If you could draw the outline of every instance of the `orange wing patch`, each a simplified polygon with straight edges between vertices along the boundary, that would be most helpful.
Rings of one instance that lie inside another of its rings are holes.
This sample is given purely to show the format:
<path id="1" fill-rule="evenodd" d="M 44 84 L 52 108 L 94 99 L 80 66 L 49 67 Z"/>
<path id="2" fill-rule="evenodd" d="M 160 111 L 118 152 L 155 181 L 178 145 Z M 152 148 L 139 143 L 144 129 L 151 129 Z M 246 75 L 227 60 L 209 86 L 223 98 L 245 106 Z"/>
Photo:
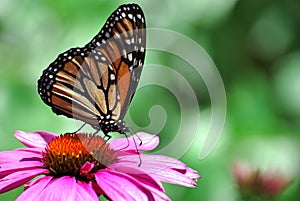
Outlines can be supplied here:
<path id="1" fill-rule="evenodd" d="M 119 90 L 120 98 L 120 103 L 121 107 L 123 107 L 127 96 L 131 79 L 131 74 L 128 65 L 124 62 L 122 62 L 119 69 L 117 76 L 118 85 L 117 86 Z"/>

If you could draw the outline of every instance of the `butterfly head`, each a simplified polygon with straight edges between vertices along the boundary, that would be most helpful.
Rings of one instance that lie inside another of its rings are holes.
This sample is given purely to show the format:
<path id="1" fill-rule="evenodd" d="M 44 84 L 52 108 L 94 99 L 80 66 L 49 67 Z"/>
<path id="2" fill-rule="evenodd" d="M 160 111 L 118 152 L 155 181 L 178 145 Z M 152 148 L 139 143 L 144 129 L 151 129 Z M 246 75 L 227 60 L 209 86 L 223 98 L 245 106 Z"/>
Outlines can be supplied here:
<path id="1" fill-rule="evenodd" d="M 103 131 L 105 135 L 110 132 L 118 132 L 122 134 L 124 134 L 130 130 L 126 127 L 126 126 L 124 121 L 120 119 L 116 121 L 109 118 L 104 118 L 106 119 L 100 119 L 99 122 L 99 128 L 96 129 L 101 130 Z"/>

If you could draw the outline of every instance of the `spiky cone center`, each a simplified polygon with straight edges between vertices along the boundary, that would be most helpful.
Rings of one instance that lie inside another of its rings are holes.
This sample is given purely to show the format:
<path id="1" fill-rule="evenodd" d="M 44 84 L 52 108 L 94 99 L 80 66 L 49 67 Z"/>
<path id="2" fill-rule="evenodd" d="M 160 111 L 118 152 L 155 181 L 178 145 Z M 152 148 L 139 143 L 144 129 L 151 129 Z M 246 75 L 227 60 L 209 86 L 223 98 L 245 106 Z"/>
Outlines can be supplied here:
<path id="1" fill-rule="evenodd" d="M 116 157 L 113 150 L 112 150 L 103 138 L 99 136 L 90 134 L 82 133 L 78 133 L 74 134 L 67 134 L 61 135 L 49 142 L 43 154 L 43 161 L 45 168 L 49 169 L 51 173 L 50 174 L 57 177 L 64 176 L 74 176 L 78 179 L 85 180 L 91 179 L 92 175 L 99 170 L 105 168 L 112 163 L 116 162 Z M 87 173 L 82 173 L 81 168 L 88 162 L 94 164 L 93 168 Z"/>

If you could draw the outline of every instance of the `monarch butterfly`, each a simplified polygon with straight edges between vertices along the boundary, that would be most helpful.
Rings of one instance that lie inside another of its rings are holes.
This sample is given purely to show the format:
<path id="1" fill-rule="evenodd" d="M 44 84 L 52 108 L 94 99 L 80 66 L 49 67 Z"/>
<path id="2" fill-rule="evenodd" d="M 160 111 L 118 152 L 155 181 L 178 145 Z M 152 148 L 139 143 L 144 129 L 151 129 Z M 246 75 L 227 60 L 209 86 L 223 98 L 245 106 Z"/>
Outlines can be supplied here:
<path id="1" fill-rule="evenodd" d="M 124 134 L 129 131 L 123 119 L 135 92 L 140 77 L 145 55 L 146 31 L 145 19 L 142 9 L 136 4 L 120 5 L 110 16 L 98 34 L 88 43 L 84 47 L 72 48 L 62 53 L 44 70 L 42 75 L 38 81 L 38 91 L 41 98 L 44 102 L 52 108 L 52 111 L 58 115 L 63 115 L 67 117 L 77 119 L 89 124 L 98 131 L 102 130 L 105 136 L 109 136 L 108 132 L 117 132 Z"/>

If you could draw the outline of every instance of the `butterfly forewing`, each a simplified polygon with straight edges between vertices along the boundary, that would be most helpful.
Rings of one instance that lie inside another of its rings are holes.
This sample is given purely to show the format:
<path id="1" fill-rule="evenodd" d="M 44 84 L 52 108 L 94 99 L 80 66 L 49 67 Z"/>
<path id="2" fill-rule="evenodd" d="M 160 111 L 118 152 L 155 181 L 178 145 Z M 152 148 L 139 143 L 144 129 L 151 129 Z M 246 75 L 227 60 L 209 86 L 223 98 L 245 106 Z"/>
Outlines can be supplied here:
<path id="1" fill-rule="evenodd" d="M 57 59 L 46 68 L 38 82 L 38 88 L 40 96 L 45 103 L 49 105 L 56 114 L 65 116 L 81 120 L 106 133 L 112 131 L 122 132 L 122 128 L 115 126 L 117 122 L 123 122 L 123 119 L 136 89 L 143 65 L 145 54 L 145 42 L 146 38 L 145 27 L 145 21 L 143 13 L 140 7 L 137 4 L 121 5 L 117 10 L 113 12 L 99 33 L 86 45 L 82 48 L 73 48 L 59 55 Z"/>

